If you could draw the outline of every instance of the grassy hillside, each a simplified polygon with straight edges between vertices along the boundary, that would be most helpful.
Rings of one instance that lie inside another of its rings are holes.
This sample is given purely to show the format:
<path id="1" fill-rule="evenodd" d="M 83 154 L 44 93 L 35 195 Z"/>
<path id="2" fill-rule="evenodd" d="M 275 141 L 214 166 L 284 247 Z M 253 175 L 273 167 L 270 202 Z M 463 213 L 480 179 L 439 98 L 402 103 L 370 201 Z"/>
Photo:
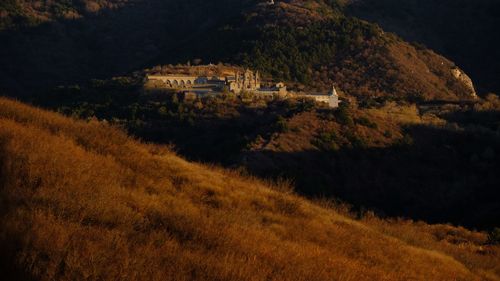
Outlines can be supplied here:
<path id="1" fill-rule="evenodd" d="M 0 3 L 0 30 L 13 29 L 17 29 L 25 27 L 36 26 L 45 23 L 65 19 L 78 19 L 87 16 L 92 16 L 104 10 L 110 10 L 120 8 L 128 4 L 133 4 L 133 1 L 123 0 L 70 0 L 48 1 L 31 1 L 9 0 L 5 0 Z"/>
<path id="2" fill-rule="evenodd" d="M 500 68 L 496 61 L 500 61 L 500 52 L 497 47 L 500 43 L 500 39 L 497 35 L 497 29 L 500 24 L 500 3 L 495 0 L 445 0 L 441 1 L 425 0 L 408 0 L 404 1 L 392 0 L 362 0 L 353 2 L 348 8 L 349 14 L 377 23 L 386 30 L 396 33 L 406 40 L 411 42 L 416 41 L 424 44 L 451 59 L 464 68 L 472 77 L 481 92 L 500 92 Z"/>
<path id="3" fill-rule="evenodd" d="M 77 118 L 102 120 L 125 127 L 130 134 L 155 143 L 172 144 L 179 154 L 189 159 L 239 168 L 263 177 L 286 177 L 293 180 L 298 192 L 311 197 L 326 197 L 344 200 L 360 210 L 365 208 L 376 210 L 378 214 L 394 217 L 401 216 L 437 223 L 448 223 L 482 229 L 498 228 L 500 219 L 499 191 L 500 178 L 496 175 L 500 165 L 500 100 L 494 95 L 473 103 L 439 104 L 414 103 L 389 101 L 383 98 L 357 100 L 340 91 L 343 102 L 339 109 L 329 109 L 306 100 L 269 100 L 249 95 L 242 98 L 227 93 L 219 96 L 183 100 L 182 95 L 159 91 L 142 91 L 140 78 L 122 77 L 105 81 L 95 80 L 88 84 L 63 88 L 41 95 L 38 102 L 51 109 Z"/>
<path id="4" fill-rule="evenodd" d="M 244 166 L 261 176 L 278 175 L 293 179 L 299 191 L 310 196 L 325 196 L 344 200 L 359 208 L 375 209 L 379 215 L 409 217 L 430 222 L 451 222 L 455 224 L 481 228 L 492 228 L 498 226 L 500 215 L 497 171 L 500 166 L 500 159 L 497 154 L 500 149 L 500 140 L 498 132 L 498 111 L 453 110 L 446 112 L 443 108 L 434 113 L 422 106 L 388 103 L 380 107 L 366 108 L 349 108 L 330 113 L 317 110 L 289 117 L 286 122 L 288 130 L 276 134 L 266 142 L 256 142 L 252 148 L 244 152 L 245 158 Z M 469 120 L 479 118 L 474 122 L 463 124 L 459 116 L 468 116 Z M 488 118 L 496 124 L 491 130 L 486 126 Z"/>
<path id="5" fill-rule="evenodd" d="M 348 93 L 360 97 L 387 97 L 416 100 L 454 100 L 471 98 L 471 91 L 452 75 L 451 69 L 455 67 L 454 63 L 427 49 L 413 46 L 372 24 L 345 15 L 339 7 L 339 1 L 299 0 L 277 1 L 274 6 L 262 5 L 262 1 L 202 0 L 150 0 L 117 2 L 107 1 L 111 8 L 104 8 L 94 12 L 86 12 L 79 1 L 66 1 L 58 0 L 34 9 L 24 2 L 9 1 L 18 4 L 3 7 L 3 13 L 9 15 L 15 11 L 20 14 L 33 13 L 46 15 L 46 20 L 32 24 L 9 25 L 0 32 L 0 40 L 4 43 L 0 51 L 0 89 L 11 95 L 24 96 L 29 89 L 36 96 L 38 89 L 78 83 L 94 78 L 107 78 L 160 64 L 182 63 L 197 60 L 207 63 L 227 62 L 259 69 L 267 76 L 315 89 L 326 90 L 334 82 Z M 52 7 L 62 4 L 78 16 L 70 17 L 58 16 Z M 6 15 L 0 22 L 8 22 L 11 17 Z"/>
<path id="6" fill-rule="evenodd" d="M 357 221 L 335 209 L 309 202 L 288 192 L 286 183 L 269 184 L 222 169 L 186 162 L 165 148 L 141 143 L 102 123 L 77 121 L 1 98 L 0 107 L 1 210 L 0 236 L 2 280 L 30 277 L 35 280 L 139 280 L 302 280 L 499 280 L 499 247 L 490 245 L 485 234 L 443 225 L 430 226 L 425 224 L 400 221 L 385 221 L 369 216 Z"/>

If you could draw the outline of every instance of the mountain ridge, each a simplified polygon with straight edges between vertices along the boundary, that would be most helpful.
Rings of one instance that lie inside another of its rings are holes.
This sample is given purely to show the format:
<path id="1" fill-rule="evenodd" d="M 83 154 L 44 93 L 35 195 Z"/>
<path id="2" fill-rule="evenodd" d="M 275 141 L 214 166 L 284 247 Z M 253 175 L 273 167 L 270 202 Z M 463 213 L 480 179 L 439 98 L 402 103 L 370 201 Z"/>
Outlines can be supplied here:
<path id="1" fill-rule="evenodd" d="M 481 93 L 498 93 L 500 88 L 497 79 L 500 75 L 500 69 L 495 62 L 499 60 L 500 53 L 496 47 L 500 43 L 499 38 L 496 34 L 496 29 L 500 22 L 497 15 L 500 11 L 500 4 L 493 0 L 485 0 L 471 1 L 467 0 L 451 1 L 430 1 L 426 0 L 406 1 L 380 0 L 382 1 L 361 0 L 359 1 L 351 1 L 344 6 L 346 13 L 378 24 L 388 31 L 394 32 L 409 42 L 419 42 L 455 61 L 472 77 Z"/>
<path id="2" fill-rule="evenodd" d="M 367 98 L 382 97 L 416 100 L 432 100 L 441 99 L 452 100 L 473 98 L 470 89 L 452 75 L 452 69 L 457 67 L 450 61 L 426 49 L 418 49 L 383 31 L 375 25 L 344 15 L 337 2 L 311 1 L 277 1 L 275 5 L 258 5 L 259 1 L 245 1 L 239 2 L 219 0 L 210 2 L 192 0 L 181 2 L 173 0 L 168 2 L 156 1 L 140 1 L 132 5 L 73 20 L 56 21 L 29 28 L 22 32 L 4 31 L 0 36 L 7 43 L 0 55 L 3 75 L 0 83 L 7 94 L 18 95 L 28 89 L 50 88 L 63 84 L 69 85 L 95 78 L 111 77 L 143 68 L 148 64 L 160 64 L 184 62 L 200 58 L 205 62 L 225 62 L 253 67 L 276 78 L 320 89 L 329 88 L 333 81 L 351 95 Z M 203 13 L 206 11 L 219 11 L 216 13 Z M 412 69 L 420 65 L 423 69 Z"/>

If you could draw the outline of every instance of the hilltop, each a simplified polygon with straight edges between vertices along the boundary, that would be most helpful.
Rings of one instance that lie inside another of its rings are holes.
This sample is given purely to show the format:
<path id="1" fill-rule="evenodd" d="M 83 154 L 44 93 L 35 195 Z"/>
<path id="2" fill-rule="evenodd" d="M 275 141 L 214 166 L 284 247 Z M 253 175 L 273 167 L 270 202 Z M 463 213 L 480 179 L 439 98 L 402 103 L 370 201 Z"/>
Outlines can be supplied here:
<path id="1" fill-rule="evenodd" d="M 451 61 L 424 47 L 410 44 L 374 24 L 346 15 L 341 7 L 342 1 L 304 0 L 275 1 L 276 5 L 262 5 L 263 1 L 196 0 L 90 1 L 55 1 L 36 7 L 28 3 L 12 0 L 1 6 L 3 16 L 0 20 L 4 26 L 0 38 L 4 44 L 0 53 L 0 89 L 10 96 L 21 96 L 27 99 L 38 94 L 41 89 L 51 89 L 56 86 L 79 84 L 94 78 L 108 78 L 159 65 L 182 63 L 198 60 L 207 63 L 225 62 L 260 70 L 264 75 L 314 90 L 325 90 L 335 83 L 348 94 L 362 98 L 393 98 L 403 100 L 462 100 L 475 98 L 475 90 L 467 75 Z M 89 10 L 89 5 L 98 8 Z"/>
<path id="2" fill-rule="evenodd" d="M 495 0 L 443 0 L 438 2 L 431 0 L 408 0 L 404 1 L 390 0 L 361 0 L 359 1 L 349 1 L 348 5 L 344 6 L 346 13 L 371 22 L 379 24 L 384 30 L 396 33 L 408 42 L 419 42 L 447 57 L 462 67 L 471 76 L 480 92 L 500 92 L 500 66 L 496 62 L 500 60 L 500 52 L 498 48 L 500 38 L 497 34 L 497 28 L 500 24 L 500 3 Z"/>
<path id="3" fill-rule="evenodd" d="M 1 210 L 0 245 L 2 249 L 1 270 L 7 280 L 27 277 L 37 280 L 78 280 L 89 279 L 112 280 L 163 280 L 167 275 L 170 280 L 327 280 L 337 279 L 372 280 L 376 279 L 395 280 L 421 279 L 430 280 L 499 280 L 499 247 L 490 245 L 485 234 L 445 225 L 430 225 L 405 221 L 385 221 L 369 215 L 356 220 L 338 206 L 310 202 L 291 193 L 287 182 L 268 183 L 220 168 L 187 162 L 164 147 L 139 143 L 117 129 L 103 123 L 78 121 L 1 98 L 0 103 Z"/>

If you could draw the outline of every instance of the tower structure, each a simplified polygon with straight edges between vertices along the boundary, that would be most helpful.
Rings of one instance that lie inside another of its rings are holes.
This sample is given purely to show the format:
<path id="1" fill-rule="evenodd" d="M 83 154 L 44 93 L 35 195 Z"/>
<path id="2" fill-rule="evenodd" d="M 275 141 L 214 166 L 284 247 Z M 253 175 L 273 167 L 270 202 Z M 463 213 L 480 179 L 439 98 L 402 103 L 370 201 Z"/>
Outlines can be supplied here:
<path id="1" fill-rule="evenodd" d="M 238 72 L 235 72 L 234 80 L 230 83 L 229 87 L 232 92 L 238 93 L 242 91 L 255 91 L 261 88 L 261 82 L 260 73 L 258 72 L 254 72 L 246 68 L 245 72 L 241 73 L 237 71 Z"/>
<path id="2" fill-rule="evenodd" d="M 332 85 L 332 87 L 328 94 L 328 101 L 329 107 L 333 108 L 337 108 L 338 107 L 340 102 L 339 97 L 334 85 Z"/>
<path id="3" fill-rule="evenodd" d="M 329 90 L 329 95 L 332 96 L 337 96 L 338 98 L 338 94 L 336 90 L 334 85 L 332 85 L 332 87 L 330 91 Z"/>

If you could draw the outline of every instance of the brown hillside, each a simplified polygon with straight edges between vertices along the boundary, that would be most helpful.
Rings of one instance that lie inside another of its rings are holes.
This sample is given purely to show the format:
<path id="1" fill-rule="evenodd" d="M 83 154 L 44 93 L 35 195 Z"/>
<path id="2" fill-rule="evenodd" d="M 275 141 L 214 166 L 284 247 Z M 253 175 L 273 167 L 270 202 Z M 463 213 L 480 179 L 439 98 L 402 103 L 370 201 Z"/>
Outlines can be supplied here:
<path id="1" fill-rule="evenodd" d="M 452 69 L 456 68 L 455 63 L 423 46 L 409 44 L 392 33 L 387 33 L 378 27 L 367 22 L 363 22 L 359 24 L 372 31 L 375 35 L 371 37 L 367 37 L 355 32 L 351 32 L 349 47 L 336 54 L 334 59 L 319 61 L 309 67 L 306 72 L 310 73 L 313 81 L 309 86 L 316 89 L 326 90 L 334 83 L 348 94 L 363 98 L 372 97 L 389 97 L 411 100 L 446 100 L 450 101 L 471 99 L 475 99 L 475 89 L 452 75 Z M 280 1 L 273 8 L 261 7 L 249 16 L 262 25 L 284 26 L 291 25 L 300 30 L 309 25 L 328 22 L 341 16 L 334 9 L 328 8 L 327 1 L 317 0 L 292 0 L 290 1 Z M 311 46 L 322 43 L 321 41 L 312 41 Z M 336 1 L 339 5 L 343 5 L 345 1 Z M 299 40 L 293 44 L 300 44 Z"/>
<path id="2" fill-rule="evenodd" d="M 0 102 L 1 218 L 0 225 L 1 268 L 4 280 L 29 276 L 36 280 L 302 280 L 497 280 L 500 273 L 498 248 L 485 245 L 486 235 L 446 226 L 431 226 L 406 222 L 387 222 L 372 218 L 356 221 L 329 208 L 323 207 L 289 193 L 275 190 L 286 187 L 266 184 L 256 179 L 245 178 L 226 170 L 187 162 L 164 148 L 139 143 L 116 129 L 96 122 L 85 123 L 33 108 L 2 98 Z"/>
<path id="3" fill-rule="evenodd" d="M 153 66 L 192 62 L 215 63 L 222 62 L 245 66 L 260 70 L 264 77 L 287 81 L 288 86 L 306 86 L 316 91 L 329 89 L 333 83 L 350 95 L 363 98 L 380 97 L 416 100 L 459 100 L 473 98 L 471 90 L 464 86 L 463 80 L 452 76 L 453 63 L 421 46 L 415 47 L 374 25 L 346 15 L 338 6 L 347 1 L 333 0 L 298 0 L 276 1 L 276 5 L 261 5 L 266 1 L 243 0 L 239 1 L 225 0 L 138 0 L 35 1 L 5 0 L 0 3 L 0 41 L 5 42 L 0 51 L 0 90 L 8 95 L 30 100 L 40 98 L 41 93 L 62 85 L 82 85 L 93 78 L 103 79 L 122 75 Z"/>

